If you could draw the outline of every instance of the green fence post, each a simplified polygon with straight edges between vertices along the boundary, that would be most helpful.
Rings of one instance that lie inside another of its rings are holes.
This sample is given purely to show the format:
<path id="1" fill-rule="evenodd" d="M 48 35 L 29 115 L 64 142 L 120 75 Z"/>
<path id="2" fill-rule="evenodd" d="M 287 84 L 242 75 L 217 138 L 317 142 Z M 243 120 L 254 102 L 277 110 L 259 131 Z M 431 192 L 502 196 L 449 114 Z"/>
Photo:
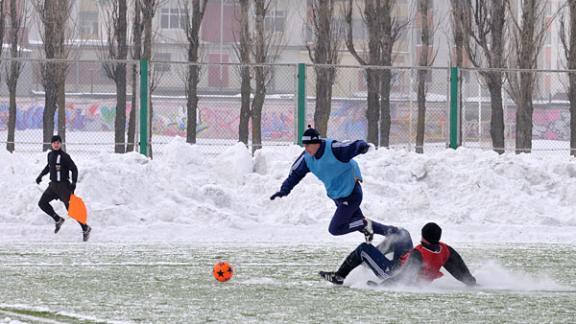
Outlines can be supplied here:
<path id="1" fill-rule="evenodd" d="M 148 61 L 145 59 L 141 59 L 140 62 L 140 153 L 148 157 L 148 133 L 149 129 L 148 114 Z"/>
<path id="2" fill-rule="evenodd" d="M 451 72 L 450 77 L 450 142 L 449 147 L 455 150 L 458 146 L 458 130 L 460 126 L 458 120 L 458 74 L 459 72 L 457 67 L 452 67 L 450 71 Z"/>
<path id="3" fill-rule="evenodd" d="M 302 147 L 302 136 L 304 132 L 305 128 L 306 110 L 306 65 L 301 62 L 298 66 L 298 81 L 297 94 L 298 98 L 297 105 L 298 110 L 297 117 L 297 143 Z"/>

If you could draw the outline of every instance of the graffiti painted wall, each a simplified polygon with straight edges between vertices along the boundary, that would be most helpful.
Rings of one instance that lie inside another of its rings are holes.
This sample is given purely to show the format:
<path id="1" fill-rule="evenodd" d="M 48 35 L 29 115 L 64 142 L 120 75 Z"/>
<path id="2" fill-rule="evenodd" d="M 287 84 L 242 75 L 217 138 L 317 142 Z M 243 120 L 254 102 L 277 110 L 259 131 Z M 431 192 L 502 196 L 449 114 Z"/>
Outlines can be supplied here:
<path id="1" fill-rule="evenodd" d="M 198 138 L 203 139 L 217 139 L 236 140 L 238 135 L 240 98 L 202 97 L 199 104 L 198 123 Z M 115 104 L 114 99 L 69 98 L 66 105 L 67 128 L 68 132 L 112 132 L 114 128 Z M 357 99 L 333 100 L 328 136 L 339 139 L 351 139 L 366 138 L 367 131 L 366 110 L 366 101 Z M 154 112 L 152 128 L 155 142 L 169 141 L 172 136 L 186 136 L 186 113 L 184 98 L 166 99 L 155 99 L 153 101 Z M 268 141 L 290 142 L 294 141 L 294 101 L 290 99 L 268 99 L 265 104 L 262 122 L 263 140 Z M 537 106 L 534 112 L 534 139 L 561 140 L 569 140 L 569 111 L 567 105 Z M 391 143 L 405 143 L 415 138 L 416 107 L 404 101 L 396 101 L 391 104 L 392 123 Z M 17 131 L 41 129 L 44 106 L 44 98 L 25 98 L 18 100 L 17 119 L 16 127 Z M 427 107 L 426 134 L 427 141 L 445 141 L 449 127 L 445 102 L 430 102 Z M 0 101 L 0 131 L 6 131 L 8 118 L 8 105 L 6 101 Z M 489 110 L 482 111 L 482 137 L 489 136 L 489 120 L 484 115 L 489 116 Z M 312 124 L 314 111 L 314 100 L 308 100 L 307 120 Z M 508 123 L 513 129 L 514 112 L 511 108 L 507 116 Z M 478 132 L 476 127 L 468 127 L 465 132 Z M 474 121 L 477 117 L 467 115 L 466 120 Z M 130 103 L 127 103 L 127 115 L 131 109 Z"/>

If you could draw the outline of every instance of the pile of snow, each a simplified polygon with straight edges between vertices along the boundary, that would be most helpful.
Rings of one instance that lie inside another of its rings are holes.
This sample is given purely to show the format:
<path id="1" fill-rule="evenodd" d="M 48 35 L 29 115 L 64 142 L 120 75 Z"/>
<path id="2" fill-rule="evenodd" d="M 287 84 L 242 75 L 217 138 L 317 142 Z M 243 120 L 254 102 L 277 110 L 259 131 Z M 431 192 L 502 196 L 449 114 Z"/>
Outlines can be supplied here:
<path id="1" fill-rule="evenodd" d="M 186 144 L 183 139 L 175 139 L 164 149 L 165 153 L 151 161 L 135 153 L 120 155 L 105 153 L 88 156 L 71 154 L 80 170 L 77 193 L 88 204 L 95 241 L 279 242 L 286 244 L 313 242 L 348 242 L 362 239 L 359 233 L 336 238 L 329 235 L 327 227 L 335 209 L 334 203 L 326 197 L 322 184 L 311 173 L 285 198 L 270 201 L 269 196 L 279 189 L 294 160 L 301 152 L 301 147 L 264 148 L 253 157 L 242 144 L 229 147 L 217 155 L 206 154 L 196 146 Z M 449 242 L 551 242 L 571 244 L 576 243 L 576 161 L 568 157 L 540 157 L 510 154 L 499 156 L 494 152 L 461 149 L 423 155 L 395 150 L 377 150 L 357 158 L 365 178 L 363 210 L 365 215 L 387 224 L 400 225 L 410 230 L 417 240 L 419 228 L 428 221 L 436 221 L 445 228 L 444 239 Z M 50 218 L 42 213 L 36 204 L 49 180 L 47 175 L 39 187 L 34 180 L 47 161 L 45 154 L 10 154 L 0 150 L 0 185 L 3 189 L 0 208 L 0 239 L 13 241 L 54 240 Z M 57 239 L 65 241 L 77 241 L 80 229 L 69 221 Z M 62 204 L 54 202 L 57 212 L 65 214 Z"/>

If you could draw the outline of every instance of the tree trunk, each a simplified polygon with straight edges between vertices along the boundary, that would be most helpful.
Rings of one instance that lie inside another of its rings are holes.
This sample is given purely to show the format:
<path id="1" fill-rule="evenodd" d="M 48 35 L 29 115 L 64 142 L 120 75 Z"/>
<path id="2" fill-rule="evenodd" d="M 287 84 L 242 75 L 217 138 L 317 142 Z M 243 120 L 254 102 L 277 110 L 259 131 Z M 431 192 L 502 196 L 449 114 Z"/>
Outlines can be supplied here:
<path id="1" fill-rule="evenodd" d="M 576 1 L 568 1 L 567 5 L 569 8 L 569 31 L 568 40 L 566 40 L 564 21 L 561 21 L 561 27 L 562 33 L 561 37 L 567 62 L 568 69 L 572 70 L 576 70 Z M 576 74 L 568 72 L 569 83 L 568 90 L 568 98 L 570 102 L 570 153 L 572 156 L 576 156 Z"/>
<path id="2" fill-rule="evenodd" d="M 424 153 L 424 143 L 425 127 L 426 105 L 426 91 L 425 87 L 426 77 L 427 70 L 419 70 L 417 73 L 417 104 L 418 108 L 417 119 L 417 125 L 416 148 L 416 153 Z"/>
<path id="3" fill-rule="evenodd" d="M 58 73 L 57 94 L 58 120 L 58 135 L 60 135 L 62 139 L 62 150 L 66 152 L 66 109 L 65 105 L 66 101 L 65 96 L 65 89 L 66 69 L 64 63 L 60 63 L 58 67 Z"/>
<path id="4" fill-rule="evenodd" d="M 252 104 L 252 110 L 251 114 L 252 122 L 252 152 L 254 153 L 256 150 L 261 149 L 262 143 L 261 125 L 261 121 L 262 111 L 265 99 L 266 93 L 265 74 L 264 67 L 260 66 L 255 67 L 255 74 L 256 84 L 255 95 Z"/>
<path id="5" fill-rule="evenodd" d="M 9 111 L 8 128 L 7 143 L 7 147 L 6 147 L 9 152 L 14 152 L 15 148 L 15 140 L 16 118 L 17 114 L 16 95 L 16 91 L 11 86 L 9 90 L 10 91 L 9 96 Z"/>
<path id="6" fill-rule="evenodd" d="M 115 124 L 115 153 L 125 153 L 126 149 L 126 116 L 127 68 L 125 63 L 119 63 L 114 65 L 114 81 L 116 85 L 116 101 Z M 117 55 L 116 59 L 121 60 L 126 60 L 128 52 L 127 41 L 127 4 L 126 0 L 118 0 L 118 10 L 117 17 L 114 17 L 114 22 L 113 31 L 115 35 L 117 49 L 116 51 Z M 109 46 L 114 46 L 114 44 L 110 44 Z"/>
<path id="7" fill-rule="evenodd" d="M 20 68 L 22 63 L 17 61 L 19 57 L 20 33 L 20 29 L 22 24 L 22 20 L 17 11 L 17 0 L 10 0 L 10 12 L 11 28 L 10 32 L 11 40 L 11 56 L 12 60 L 10 64 L 10 69 L 7 80 L 7 85 L 9 92 L 9 114 L 8 121 L 7 148 L 8 152 L 14 152 L 15 148 L 15 134 L 17 110 L 16 95 L 18 80 L 20 73 Z"/>
<path id="8" fill-rule="evenodd" d="M 135 150 L 136 144 L 135 132 L 136 130 L 136 118 L 138 85 L 138 71 L 135 63 L 132 67 L 131 75 L 132 79 L 131 86 L 132 84 L 131 109 L 129 115 L 128 128 L 127 143 L 127 147 L 126 151 L 131 152 Z"/>
<path id="9" fill-rule="evenodd" d="M 196 144 L 197 129 L 198 97 L 198 86 L 200 79 L 200 66 L 196 64 L 199 59 L 199 49 L 200 45 L 199 32 L 206 8 L 207 0 L 192 0 L 192 15 L 190 15 L 190 11 L 187 5 L 185 6 L 186 14 L 186 25 L 185 29 L 188 42 L 188 62 L 191 63 L 188 67 L 186 90 L 187 100 L 187 143 Z"/>
<path id="10" fill-rule="evenodd" d="M 391 81 L 391 70 L 386 69 L 382 71 L 382 76 L 380 94 L 380 104 L 381 108 L 380 119 L 380 145 L 388 149 L 390 145 L 391 114 L 390 103 Z"/>
<path id="11" fill-rule="evenodd" d="M 335 25 L 338 23 L 334 14 L 334 1 L 330 0 L 316 0 L 313 4 L 313 10 L 315 18 L 313 25 L 315 29 L 315 38 L 314 54 L 312 58 L 313 63 L 323 65 L 315 67 L 316 77 L 316 98 L 314 118 L 314 126 L 319 131 L 322 136 L 328 136 L 328 123 L 331 111 L 332 88 L 334 81 L 336 72 L 334 67 L 325 65 L 332 65 L 337 63 L 338 59 L 339 40 L 340 36 Z"/>
<path id="12" fill-rule="evenodd" d="M 569 73 L 569 88 L 568 93 L 570 104 L 570 141 L 571 155 L 576 156 L 576 73 Z M 576 29 L 572 29 L 572 34 L 575 35 L 570 37 L 576 37 Z M 576 48 L 576 42 L 571 41 L 571 46 Z M 575 18 L 570 18 L 576 20 L 576 16 Z"/>
<path id="13" fill-rule="evenodd" d="M 55 74 L 56 63 L 46 63 L 44 76 L 45 102 L 43 114 L 43 151 L 46 151 L 50 149 L 50 142 L 54 132 L 55 120 L 54 120 L 57 104 L 57 96 L 56 73 Z"/>
<path id="14" fill-rule="evenodd" d="M 516 131 L 516 153 L 530 153 L 532 146 L 532 130 L 533 126 L 532 124 L 533 104 L 532 100 L 533 80 L 534 77 L 531 72 L 520 72 L 520 89 L 518 97 L 516 101 L 517 106 L 516 115 L 517 120 Z"/>
<path id="15" fill-rule="evenodd" d="M 138 67 L 135 63 L 132 67 L 132 87 L 131 110 L 129 116 L 128 126 L 127 151 L 129 152 L 134 151 L 137 147 L 137 140 L 135 136 L 136 132 L 136 110 L 138 106 L 137 98 L 139 98 L 137 95 L 139 91 L 138 72 Z M 139 61 L 141 59 L 142 45 L 142 34 L 141 11 L 140 1 L 135 1 L 134 6 L 132 28 L 133 46 L 132 55 L 133 60 Z"/>
<path id="16" fill-rule="evenodd" d="M 328 126 L 331 110 L 332 87 L 335 76 L 335 69 L 332 67 L 315 67 L 317 77 L 316 86 L 316 102 L 314 118 L 314 123 L 316 128 L 322 136 L 328 136 Z"/>
<path id="17" fill-rule="evenodd" d="M 266 94 L 266 76 L 269 68 L 261 65 L 254 67 L 255 81 L 255 94 L 252 103 L 251 113 L 252 125 L 252 153 L 262 148 L 262 137 L 261 126 L 262 112 Z M 265 41 L 268 39 L 265 28 L 264 22 L 267 15 L 267 0 L 255 0 L 255 42 L 253 52 L 254 59 L 256 64 L 265 64 L 267 59 L 268 54 L 267 49 L 270 45 L 270 41 Z"/>
<path id="18" fill-rule="evenodd" d="M 197 140 L 197 117 L 198 105 L 199 99 L 197 93 L 197 86 L 199 82 L 199 71 L 200 67 L 194 64 L 188 66 L 187 95 L 187 143 L 195 144 Z M 195 62 L 195 61 L 189 59 L 189 62 Z"/>
<path id="19" fill-rule="evenodd" d="M 249 134 L 250 108 L 251 82 L 250 67 L 246 65 L 251 63 L 250 56 L 251 47 L 252 45 L 250 32 L 249 19 L 250 5 L 248 0 L 239 0 L 240 4 L 240 30 L 238 50 L 239 58 L 241 65 L 240 69 L 241 85 L 241 101 L 239 125 L 239 141 L 248 144 Z"/>
<path id="20" fill-rule="evenodd" d="M 115 153 L 126 153 L 126 92 L 127 88 L 126 81 L 126 63 L 120 63 L 115 66 L 116 72 L 116 77 L 115 81 L 116 85 L 116 103 L 115 126 Z"/>
<path id="21" fill-rule="evenodd" d="M 387 67 L 391 67 L 393 63 L 392 60 L 393 47 L 398 35 L 394 34 L 400 32 L 394 28 L 399 28 L 394 21 L 392 17 L 392 12 L 395 1 L 391 0 L 385 0 L 381 6 L 379 6 L 380 18 L 382 28 L 381 43 L 381 65 Z M 380 100 L 380 107 L 381 111 L 380 116 L 380 145 L 388 148 L 390 144 L 391 112 L 390 107 L 390 97 L 392 77 L 392 71 L 388 68 L 381 71 Z"/>
<path id="22" fill-rule="evenodd" d="M 505 152 L 504 118 L 504 114 L 502 94 L 502 77 L 500 72 L 488 72 L 489 76 L 485 77 L 490 94 L 491 100 L 491 111 L 490 132 L 493 148 L 497 153 L 502 154 Z"/>
<path id="23" fill-rule="evenodd" d="M 250 67 L 244 65 L 240 67 L 241 85 L 241 105 L 240 109 L 239 132 L 239 141 L 245 144 L 248 144 L 249 134 L 250 107 L 251 82 Z"/>
<path id="24" fill-rule="evenodd" d="M 367 141 L 377 146 L 379 145 L 379 130 L 380 108 L 380 104 L 379 83 L 380 85 L 379 71 L 372 69 L 366 69 L 367 93 L 367 109 L 366 113 L 367 123 Z"/>
<path id="25" fill-rule="evenodd" d="M 424 153 L 425 122 L 426 110 L 426 75 L 431 72 L 428 70 L 417 70 L 417 101 L 418 108 L 416 146 L 416 153 Z M 429 66 L 429 61 L 430 29 L 428 18 L 428 0 L 419 0 L 419 8 L 421 35 L 422 44 L 419 59 L 419 66 Z"/>

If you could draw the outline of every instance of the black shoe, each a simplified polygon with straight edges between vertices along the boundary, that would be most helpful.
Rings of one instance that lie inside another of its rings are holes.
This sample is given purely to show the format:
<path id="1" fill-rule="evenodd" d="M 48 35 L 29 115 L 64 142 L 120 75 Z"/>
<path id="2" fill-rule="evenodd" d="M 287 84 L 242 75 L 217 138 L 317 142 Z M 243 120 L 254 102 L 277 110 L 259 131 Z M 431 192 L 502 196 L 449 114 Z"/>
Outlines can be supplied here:
<path id="1" fill-rule="evenodd" d="M 55 228 L 54 232 L 55 234 L 59 232 L 63 223 L 64 223 L 65 219 L 61 217 L 59 217 L 59 218 L 55 223 Z"/>
<path id="2" fill-rule="evenodd" d="M 320 271 L 319 274 L 322 278 L 334 284 L 338 285 L 342 285 L 345 279 L 340 276 L 336 275 L 336 273 L 334 272 L 330 272 Z"/>
<path id="3" fill-rule="evenodd" d="M 86 225 L 86 230 L 83 231 L 83 241 L 86 242 L 88 241 L 90 236 L 91 228 L 90 226 Z"/>
<path id="4" fill-rule="evenodd" d="M 365 236 L 366 243 L 371 244 L 374 236 L 374 232 L 371 219 L 365 218 L 366 222 L 366 224 L 362 232 Z"/>

